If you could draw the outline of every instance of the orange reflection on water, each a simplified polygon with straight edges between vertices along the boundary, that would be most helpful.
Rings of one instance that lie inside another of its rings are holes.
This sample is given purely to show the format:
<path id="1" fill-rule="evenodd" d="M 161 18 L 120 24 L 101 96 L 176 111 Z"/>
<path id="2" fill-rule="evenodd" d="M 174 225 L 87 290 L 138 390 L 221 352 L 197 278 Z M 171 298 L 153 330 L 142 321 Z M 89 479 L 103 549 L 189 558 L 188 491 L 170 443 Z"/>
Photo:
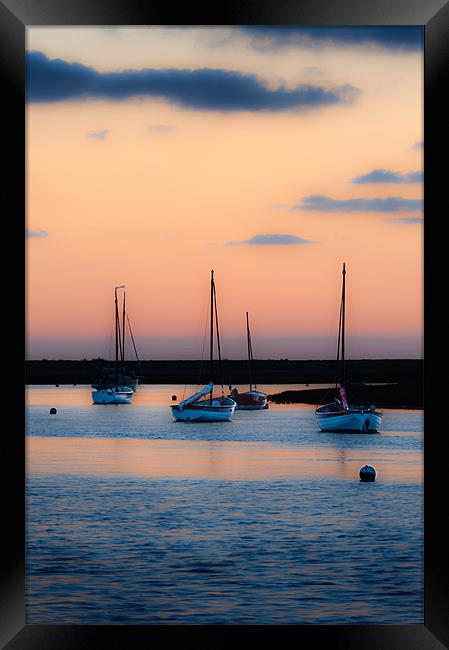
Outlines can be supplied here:
<path id="1" fill-rule="evenodd" d="M 65 384 L 60 385 L 29 385 L 26 389 L 26 402 L 28 406 L 42 405 L 51 406 L 92 406 L 92 386 L 84 384 L 77 385 Z M 139 385 L 133 397 L 133 403 L 140 406 L 145 405 L 159 405 L 168 407 L 173 403 L 171 395 L 176 395 L 178 402 L 203 387 L 199 385 L 151 384 Z M 259 388 L 269 394 L 279 393 L 285 391 L 329 387 L 329 384 L 270 384 Z M 292 408 L 312 407 L 302 404 L 294 404 L 292 405 L 282 405 L 281 408 L 294 407 Z M 242 392 L 248 389 L 248 385 L 234 384 Z M 270 403 L 270 409 L 279 408 L 278 404 Z M 221 393 L 221 386 L 216 386 L 216 393 Z M 224 386 L 225 395 L 229 392 L 227 386 Z"/>
<path id="2" fill-rule="evenodd" d="M 408 482 L 422 482 L 423 464 L 422 453 L 415 451 L 373 450 L 354 449 L 344 450 L 331 448 L 305 449 L 287 445 L 277 446 L 255 442 L 211 442 L 176 440 L 138 440 L 126 438 L 109 439 L 38 437 L 29 437 L 26 442 L 27 448 L 27 472 L 33 474 L 62 474 L 91 475 L 108 477 L 122 475 L 151 478 L 220 479 L 253 479 L 298 478 L 309 475 L 317 475 L 352 480 L 357 479 L 360 467 L 368 463 L 376 468 L 378 480 Z"/>

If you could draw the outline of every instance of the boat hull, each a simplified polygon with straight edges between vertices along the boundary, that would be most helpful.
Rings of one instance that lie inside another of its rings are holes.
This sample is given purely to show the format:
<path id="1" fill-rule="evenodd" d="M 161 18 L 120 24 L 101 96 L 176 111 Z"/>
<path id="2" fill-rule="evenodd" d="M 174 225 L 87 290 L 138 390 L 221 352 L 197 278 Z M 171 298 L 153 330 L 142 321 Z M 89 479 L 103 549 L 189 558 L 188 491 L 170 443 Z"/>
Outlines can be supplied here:
<path id="1" fill-rule="evenodd" d="M 250 391 L 243 393 L 239 393 L 233 392 L 229 397 L 233 399 L 236 403 L 236 410 L 262 410 L 268 408 L 267 396 L 265 393 L 258 391 Z"/>
<path id="2" fill-rule="evenodd" d="M 128 387 L 120 387 L 116 388 L 108 388 L 97 390 L 92 392 L 92 399 L 94 404 L 130 404 L 132 399 L 133 391 Z"/>
<path id="3" fill-rule="evenodd" d="M 332 413 L 320 413 L 318 409 L 316 412 L 316 417 L 319 428 L 323 431 L 331 432 L 335 431 L 363 433 L 374 433 L 379 431 L 382 420 L 382 414 L 368 410 L 363 411 L 347 409 L 348 410 Z"/>
<path id="4" fill-rule="evenodd" d="M 234 400 L 226 399 L 229 403 L 223 404 L 213 404 L 213 399 L 212 404 L 205 402 L 200 402 L 186 406 L 180 410 L 179 405 L 171 405 L 172 415 L 176 421 L 191 422 L 220 422 L 233 420 L 232 419 L 236 405 Z"/>

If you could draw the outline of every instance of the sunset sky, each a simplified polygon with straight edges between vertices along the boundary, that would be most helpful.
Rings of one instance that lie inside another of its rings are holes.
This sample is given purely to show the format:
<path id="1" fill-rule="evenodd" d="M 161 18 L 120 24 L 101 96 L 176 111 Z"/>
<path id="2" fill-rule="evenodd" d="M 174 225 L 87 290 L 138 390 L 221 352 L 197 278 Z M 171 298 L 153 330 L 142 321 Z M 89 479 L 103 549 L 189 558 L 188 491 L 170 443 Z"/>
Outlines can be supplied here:
<path id="1" fill-rule="evenodd" d="M 354 358 L 422 357 L 423 312 L 423 48 L 421 28 L 215 28 L 189 27 L 83 28 L 27 28 L 27 358 L 112 358 L 113 286 L 125 283 L 128 311 L 141 359 L 201 358 L 208 309 L 210 269 L 215 270 L 223 354 L 232 359 L 245 357 L 245 311 L 250 313 L 255 358 L 334 358 L 336 351 L 342 263 L 347 265 L 347 356 Z"/>

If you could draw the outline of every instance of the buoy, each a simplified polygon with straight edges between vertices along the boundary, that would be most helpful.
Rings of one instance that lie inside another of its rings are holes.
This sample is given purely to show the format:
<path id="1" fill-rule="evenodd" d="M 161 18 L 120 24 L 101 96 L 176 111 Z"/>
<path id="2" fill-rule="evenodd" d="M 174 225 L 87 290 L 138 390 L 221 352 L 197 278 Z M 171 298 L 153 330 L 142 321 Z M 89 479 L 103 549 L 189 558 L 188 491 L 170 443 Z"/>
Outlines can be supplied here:
<path id="1" fill-rule="evenodd" d="M 59 387 L 59 384 L 54 385 L 57 387 Z"/>
<path id="2" fill-rule="evenodd" d="M 360 480 L 363 482 L 371 482 L 375 481 L 376 476 L 376 472 L 373 466 L 366 465 L 365 466 L 361 468 L 359 472 Z"/>
<path id="3" fill-rule="evenodd" d="M 57 409 L 53 407 L 50 410 L 50 414 L 55 414 L 57 413 Z"/>
<path id="4" fill-rule="evenodd" d="M 172 395 L 172 401 L 176 401 L 177 400 L 177 396 L 176 395 Z"/>

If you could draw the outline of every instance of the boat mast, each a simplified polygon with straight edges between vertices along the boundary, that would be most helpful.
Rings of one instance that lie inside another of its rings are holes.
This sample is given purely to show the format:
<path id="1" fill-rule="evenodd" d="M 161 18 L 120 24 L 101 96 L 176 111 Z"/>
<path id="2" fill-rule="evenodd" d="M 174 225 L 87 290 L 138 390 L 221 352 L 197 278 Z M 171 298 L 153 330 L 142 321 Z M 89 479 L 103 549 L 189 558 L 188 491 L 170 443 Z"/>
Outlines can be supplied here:
<path id="1" fill-rule="evenodd" d="M 251 365 L 252 359 L 252 353 L 251 340 L 249 324 L 249 317 L 248 312 L 246 312 L 247 332 L 247 341 L 248 355 L 248 359 L 249 379 L 250 391 L 252 391 L 252 369 Z"/>
<path id="2" fill-rule="evenodd" d="M 123 361 L 123 348 L 121 339 L 120 328 L 120 321 L 118 305 L 118 289 L 122 288 L 126 285 L 121 285 L 114 287 L 115 297 L 115 366 L 116 388 L 119 384 L 119 350 L 122 363 Z"/>
<path id="3" fill-rule="evenodd" d="M 216 331 L 218 354 L 219 368 L 219 372 L 221 379 L 222 398 L 224 395 L 224 385 L 223 368 L 221 350 L 218 316 L 217 303 L 215 285 L 214 283 L 214 289 L 213 293 L 214 297 L 214 305 L 215 319 Z"/>
<path id="4" fill-rule="evenodd" d="M 118 364 L 119 342 L 119 323 L 118 304 L 117 291 L 118 287 L 114 287 L 115 297 L 115 372 L 116 386 L 118 389 Z"/>
<path id="5" fill-rule="evenodd" d="M 211 306 L 210 321 L 210 379 L 212 383 L 213 381 L 213 346 L 213 332 L 214 326 L 213 328 L 214 318 L 214 272 L 215 271 L 211 270 L 211 285 L 210 302 Z M 213 389 L 210 393 L 210 399 L 212 403 L 212 397 Z"/>
<path id="6" fill-rule="evenodd" d="M 345 278 L 346 274 L 345 263 L 343 263 L 343 269 L 342 273 L 343 277 L 342 290 L 342 310 L 341 315 L 342 321 L 341 347 L 342 353 L 342 361 L 341 359 L 342 367 L 342 372 L 341 370 L 342 377 L 342 381 L 341 383 L 344 388 L 345 384 Z"/>
<path id="7" fill-rule="evenodd" d="M 121 358 L 122 372 L 124 376 L 125 374 L 125 315 L 126 311 L 125 307 L 126 297 L 126 293 L 124 290 L 123 299 L 122 324 L 122 335 Z"/>

